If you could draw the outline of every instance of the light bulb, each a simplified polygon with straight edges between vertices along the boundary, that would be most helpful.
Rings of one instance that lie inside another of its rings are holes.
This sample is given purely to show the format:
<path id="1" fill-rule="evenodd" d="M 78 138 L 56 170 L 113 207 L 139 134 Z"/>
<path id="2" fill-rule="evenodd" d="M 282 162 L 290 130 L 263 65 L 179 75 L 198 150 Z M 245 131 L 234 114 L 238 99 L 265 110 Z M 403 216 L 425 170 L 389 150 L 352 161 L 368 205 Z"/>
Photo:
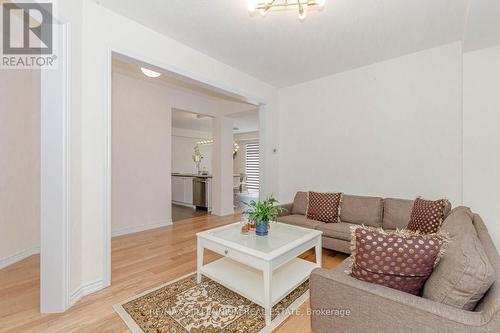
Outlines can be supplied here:
<path id="1" fill-rule="evenodd" d="M 256 10 L 256 4 L 255 0 L 249 0 L 248 5 L 248 9 L 249 13 L 254 13 Z"/>
<path id="2" fill-rule="evenodd" d="M 307 15 L 307 8 L 306 6 L 302 6 L 299 10 L 299 16 L 298 14 L 299 20 L 304 21 L 306 19 Z"/>
<path id="3" fill-rule="evenodd" d="M 325 6 L 325 0 L 316 0 L 317 7 L 318 5 L 321 9 L 322 8 Z"/>

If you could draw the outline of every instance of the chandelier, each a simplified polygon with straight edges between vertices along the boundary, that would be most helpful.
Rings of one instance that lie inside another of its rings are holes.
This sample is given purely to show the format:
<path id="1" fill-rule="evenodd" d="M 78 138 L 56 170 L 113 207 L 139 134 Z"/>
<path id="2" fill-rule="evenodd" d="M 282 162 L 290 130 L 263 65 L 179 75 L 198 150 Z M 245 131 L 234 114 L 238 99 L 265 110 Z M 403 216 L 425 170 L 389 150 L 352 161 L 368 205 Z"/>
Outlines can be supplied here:
<path id="1" fill-rule="evenodd" d="M 311 7 L 323 8 L 325 4 L 325 0 L 249 0 L 248 7 L 250 14 L 253 14 L 257 12 L 262 16 L 265 16 L 269 10 L 274 9 L 284 9 L 293 8 L 298 10 L 298 17 L 302 22 L 306 17 L 308 8 Z"/>

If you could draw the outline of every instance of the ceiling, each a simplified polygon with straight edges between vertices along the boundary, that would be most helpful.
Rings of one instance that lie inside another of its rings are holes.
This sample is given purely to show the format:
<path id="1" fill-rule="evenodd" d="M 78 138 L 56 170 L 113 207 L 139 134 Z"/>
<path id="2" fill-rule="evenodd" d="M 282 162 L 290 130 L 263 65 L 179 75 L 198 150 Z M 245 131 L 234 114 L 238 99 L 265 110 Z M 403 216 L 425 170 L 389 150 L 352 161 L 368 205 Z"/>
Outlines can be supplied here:
<path id="1" fill-rule="evenodd" d="M 127 0 L 98 0 L 102 5 L 181 42 L 229 65 L 277 87 L 284 87 L 441 45 L 465 39 L 464 49 L 474 49 L 484 47 L 494 43 L 500 43 L 499 0 L 327 0 L 323 11 L 310 11 L 305 22 L 299 22 L 296 11 L 271 12 L 265 17 L 251 17 L 247 11 L 247 0 L 149 0 L 145 1 Z"/>
<path id="2" fill-rule="evenodd" d="M 172 127 L 176 128 L 206 132 L 212 132 L 212 117 L 204 116 L 201 117 L 194 113 L 188 111 L 177 109 L 172 109 Z M 257 111 L 247 111 L 236 114 L 229 115 L 233 120 L 234 128 L 233 133 L 238 134 L 259 131 L 259 120 Z"/>
<path id="3" fill-rule="evenodd" d="M 199 117 L 197 114 L 188 112 L 183 110 L 176 109 L 172 109 L 172 127 L 176 128 L 206 132 L 212 132 L 212 118 L 207 116 Z"/>
<path id="4" fill-rule="evenodd" d="M 470 0 L 470 7 L 467 19 L 466 29 L 464 39 L 464 51 L 470 51 L 493 46 L 500 44 L 500 0 Z"/>

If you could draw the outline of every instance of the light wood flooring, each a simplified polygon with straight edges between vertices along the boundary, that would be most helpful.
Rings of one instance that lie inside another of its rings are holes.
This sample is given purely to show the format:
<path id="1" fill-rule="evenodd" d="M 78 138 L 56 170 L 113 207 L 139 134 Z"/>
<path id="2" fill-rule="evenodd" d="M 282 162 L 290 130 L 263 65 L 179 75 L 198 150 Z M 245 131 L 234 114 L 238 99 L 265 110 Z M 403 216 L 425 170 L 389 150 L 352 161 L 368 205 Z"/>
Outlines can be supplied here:
<path id="1" fill-rule="evenodd" d="M 113 238 L 112 243 L 112 283 L 110 287 L 85 297 L 63 314 L 40 315 L 39 310 L 39 255 L 32 256 L 0 271 L 0 332 L 18 333 L 41 332 L 90 332 L 94 333 L 129 332 L 126 326 L 112 308 L 114 304 L 147 290 L 194 271 L 196 267 L 196 240 L 194 233 L 239 220 L 239 215 L 220 217 L 207 215 L 177 222 L 171 226 Z M 299 311 L 303 314 L 292 316 L 274 332 L 310 332 L 309 317 L 305 314 L 309 303 L 305 303 Z M 343 260 L 345 256 L 329 250 L 323 250 L 323 267 L 333 268 Z M 310 250 L 301 257 L 314 261 L 314 252 Z M 216 259 L 218 255 L 208 252 L 205 257 L 210 261 Z"/>
<path id="2" fill-rule="evenodd" d="M 190 207 L 183 206 L 175 204 L 172 204 L 172 221 L 174 222 L 181 221 L 183 220 L 201 216 L 208 215 L 208 211 L 199 209 L 194 209 Z"/>

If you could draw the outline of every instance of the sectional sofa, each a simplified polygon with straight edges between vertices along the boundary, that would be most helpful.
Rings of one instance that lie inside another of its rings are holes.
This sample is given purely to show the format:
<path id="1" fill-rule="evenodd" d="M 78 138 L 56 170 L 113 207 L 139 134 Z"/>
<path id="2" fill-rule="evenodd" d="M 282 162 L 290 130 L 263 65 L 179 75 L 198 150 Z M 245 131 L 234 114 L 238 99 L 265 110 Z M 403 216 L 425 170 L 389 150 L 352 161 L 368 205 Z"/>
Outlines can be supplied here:
<path id="1" fill-rule="evenodd" d="M 451 240 L 449 247 L 424 287 L 427 297 L 417 296 L 383 286 L 358 280 L 346 273 L 349 267 L 349 258 L 333 270 L 318 268 L 311 273 L 310 281 L 311 326 L 314 333 L 340 332 L 345 333 L 370 333 L 374 332 L 395 333 L 408 332 L 435 333 L 475 333 L 500 332 L 500 258 L 486 227 L 479 215 L 474 213 L 468 207 L 457 207 L 450 212 L 451 207 L 446 207 L 446 217 L 441 230 L 448 234 Z M 345 195 L 341 208 L 341 222 L 326 224 L 308 219 L 304 216 L 307 205 L 307 194 L 299 192 L 296 196 L 294 202 L 285 206 L 289 212 L 277 219 L 279 221 L 323 231 L 323 247 L 350 254 L 350 234 L 349 229 L 351 225 L 362 224 L 390 229 L 405 228 L 409 221 L 413 200 L 391 199 Z M 469 292 L 475 292 L 482 286 L 477 282 L 483 278 L 482 273 L 488 264 L 492 265 L 494 282 L 475 306 L 473 310 L 466 310 L 456 305 L 461 301 L 470 301 Z"/>
<path id="2" fill-rule="evenodd" d="M 413 200 L 408 200 L 402 199 L 348 195 L 344 194 L 341 205 L 340 215 L 341 223 L 326 223 L 319 221 L 311 220 L 306 217 L 307 205 L 307 192 L 297 192 L 293 202 L 281 206 L 286 209 L 278 219 L 279 222 L 320 230 L 323 234 L 322 239 L 323 247 L 347 254 L 350 254 L 351 226 L 356 225 L 363 225 L 376 227 L 380 227 L 386 230 L 404 229 L 410 220 L 410 216 L 413 205 Z M 452 209 L 450 203 L 445 210 L 446 217 Z"/>

